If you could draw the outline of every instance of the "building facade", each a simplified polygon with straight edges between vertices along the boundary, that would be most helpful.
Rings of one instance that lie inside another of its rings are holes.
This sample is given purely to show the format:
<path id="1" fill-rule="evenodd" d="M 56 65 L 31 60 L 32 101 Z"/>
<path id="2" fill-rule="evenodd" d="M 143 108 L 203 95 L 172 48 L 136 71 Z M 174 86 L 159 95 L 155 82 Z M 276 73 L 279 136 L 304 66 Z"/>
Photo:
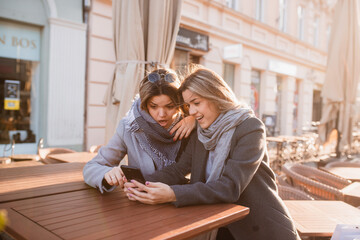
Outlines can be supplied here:
<path id="1" fill-rule="evenodd" d="M 320 121 L 322 100 L 320 94 L 326 71 L 327 48 L 330 35 L 333 10 L 336 1 L 298 0 L 294 1 L 286 0 L 258 0 L 254 1 L 234 0 L 183 0 L 181 22 L 175 52 L 171 67 L 180 71 L 185 64 L 192 63 L 199 63 L 219 73 L 232 88 L 238 98 L 250 105 L 268 127 L 270 135 L 297 135 L 302 133 L 303 129 L 311 126 L 311 121 Z M 93 0 L 90 14 L 89 31 L 89 45 L 87 98 L 86 111 L 85 140 L 87 149 L 92 145 L 104 144 L 105 138 L 105 107 L 103 100 L 109 80 L 112 78 L 115 61 L 112 39 L 112 13 L 110 0 Z"/>
<path id="2" fill-rule="evenodd" d="M 68 147 L 78 150 L 84 149 L 85 95 L 86 33 L 87 28 L 84 22 L 84 8 L 82 0 L 0 0 L 0 137 L 0 155 L 10 155 L 11 141 L 15 141 L 14 154 L 29 153 L 36 153 L 38 140 L 43 137 L 46 146 L 63 147 Z"/>

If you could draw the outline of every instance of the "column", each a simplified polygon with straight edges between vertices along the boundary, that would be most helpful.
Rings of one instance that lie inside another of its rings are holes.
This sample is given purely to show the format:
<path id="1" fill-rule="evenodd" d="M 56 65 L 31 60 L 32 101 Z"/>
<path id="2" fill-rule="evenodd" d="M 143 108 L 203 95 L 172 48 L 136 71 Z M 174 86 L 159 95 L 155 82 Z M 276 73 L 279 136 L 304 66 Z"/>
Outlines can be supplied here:
<path id="1" fill-rule="evenodd" d="M 47 114 L 47 134 L 46 141 L 49 146 L 73 145 L 82 145 L 84 133 L 84 112 L 85 90 L 86 31 L 86 25 L 55 18 L 49 18 L 50 31 L 49 40 L 50 44 L 49 53 L 48 97 Z"/>
<path id="2" fill-rule="evenodd" d="M 294 93 L 295 89 L 296 79 L 293 77 L 288 76 L 284 79 L 282 84 L 283 88 L 282 95 L 282 113 L 283 113 L 281 117 L 281 127 L 280 131 L 281 135 L 293 135 L 293 121 L 294 99 Z"/>
<path id="3" fill-rule="evenodd" d="M 301 108 L 299 110 L 299 117 L 300 117 L 299 121 L 302 125 L 300 126 L 307 128 L 311 127 L 312 117 L 313 97 L 313 93 L 314 85 L 312 81 L 308 79 L 306 79 L 302 82 L 301 86 L 301 90 L 302 92 L 300 100 L 299 105 Z"/>
<path id="4" fill-rule="evenodd" d="M 275 115 L 276 113 L 276 85 L 277 87 L 276 75 L 274 72 L 266 71 L 262 73 L 261 80 L 261 92 L 260 101 L 261 99 L 260 106 L 260 113 L 263 114 Z"/>
<path id="5" fill-rule="evenodd" d="M 250 100 L 251 100 L 250 96 L 251 92 L 251 68 L 250 64 L 248 60 L 246 60 L 242 62 L 242 63 L 238 69 L 239 69 L 235 75 L 234 88 L 234 92 L 237 98 L 242 101 L 248 104 L 250 104 Z"/>

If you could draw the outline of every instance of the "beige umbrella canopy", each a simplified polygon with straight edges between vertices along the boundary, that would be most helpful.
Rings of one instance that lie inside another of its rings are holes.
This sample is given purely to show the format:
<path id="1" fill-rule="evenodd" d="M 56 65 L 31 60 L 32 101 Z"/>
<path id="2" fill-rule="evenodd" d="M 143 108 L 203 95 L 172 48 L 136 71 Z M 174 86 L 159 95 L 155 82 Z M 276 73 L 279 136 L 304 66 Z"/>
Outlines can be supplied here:
<path id="1" fill-rule="evenodd" d="M 151 65 L 169 66 L 174 52 L 180 20 L 181 6 L 182 0 L 113 0 L 113 28 L 116 63 L 113 80 L 111 79 L 105 99 L 105 104 L 107 105 L 106 118 L 106 142 L 111 138 L 115 131 L 116 127 L 120 120 L 130 108 L 132 100 L 137 92 L 140 80 L 144 77 L 146 65 L 148 70 Z"/>
<path id="2" fill-rule="evenodd" d="M 327 134 L 336 126 L 336 121 L 338 121 L 337 128 L 340 135 L 339 148 L 340 152 L 344 152 L 344 147 L 351 143 L 352 135 L 352 119 L 356 112 L 355 106 L 357 87 L 360 75 L 360 26 L 359 1 L 355 0 L 338 0 L 335 9 L 331 36 L 329 45 L 326 76 L 322 92 L 322 96 L 324 100 L 323 113 L 320 122 L 319 130 L 320 138 L 325 142 Z"/>

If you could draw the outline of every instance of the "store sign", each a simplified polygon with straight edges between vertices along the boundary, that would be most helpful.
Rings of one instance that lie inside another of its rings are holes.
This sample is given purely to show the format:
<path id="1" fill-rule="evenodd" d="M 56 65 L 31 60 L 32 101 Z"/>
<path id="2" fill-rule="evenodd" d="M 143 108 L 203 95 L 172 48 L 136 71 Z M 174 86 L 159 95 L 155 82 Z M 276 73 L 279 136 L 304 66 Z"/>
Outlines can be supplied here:
<path id="1" fill-rule="evenodd" d="M 208 47 L 209 43 L 209 37 L 206 35 L 193 31 L 184 28 L 180 28 L 176 39 L 176 44 L 180 46 L 183 46 L 198 50 L 205 51 L 209 51 Z"/>
<path id="2" fill-rule="evenodd" d="M 4 109 L 7 110 L 19 110 L 20 108 L 20 81 L 18 80 L 5 80 L 4 89 L 5 89 L 4 98 Z"/>
<path id="3" fill-rule="evenodd" d="M 294 65 L 293 65 L 283 62 L 273 60 L 269 60 L 268 70 L 273 72 L 282 74 L 292 76 L 296 76 L 297 72 L 297 67 Z"/>
<path id="4" fill-rule="evenodd" d="M 0 57 L 18 59 L 28 60 L 33 61 L 40 61 L 40 28 L 21 24 L 9 22 L 4 21 L 0 20 Z"/>
<path id="5" fill-rule="evenodd" d="M 224 59 L 242 58 L 243 52 L 243 45 L 241 44 L 236 44 L 232 45 L 226 46 L 224 48 Z"/>

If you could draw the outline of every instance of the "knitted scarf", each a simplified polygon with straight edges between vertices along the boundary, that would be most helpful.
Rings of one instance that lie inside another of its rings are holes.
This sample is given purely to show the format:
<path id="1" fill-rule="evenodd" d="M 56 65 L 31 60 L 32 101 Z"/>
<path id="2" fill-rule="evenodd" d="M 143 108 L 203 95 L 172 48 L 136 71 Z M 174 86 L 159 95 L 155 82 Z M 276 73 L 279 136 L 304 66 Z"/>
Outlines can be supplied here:
<path id="1" fill-rule="evenodd" d="M 231 144 L 230 142 L 237 126 L 247 119 L 253 115 L 253 111 L 251 109 L 243 108 L 238 109 L 230 110 L 226 112 L 219 115 L 218 117 L 207 129 L 197 128 L 198 135 L 198 139 L 202 142 L 206 150 L 213 151 L 209 155 L 208 164 L 212 164 L 211 167 L 209 177 L 207 178 L 207 182 L 211 181 L 216 180 L 220 177 L 223 171 L 225 161 L 229 155 Z"/>
<path id="2" fill-rule="evenodd" d="M 170 135 L 169 132 L 174 125 L 181 120 L 182 117 L 180 113 L 179 113 L 171 126 L 168 130 L 159 125 L 146 111 L 142 110 L 140 106 L 141 102 L 140 98 L 136 98 L 132 108 L 134 114 L 135 120 L 130 124 L 132 124 L 131 128 L 136 132 L 135 136 L 139 142 L 140 147 L 149 154 L 153 161 L 157 170 L 159 170 L 166 166 L 170 165 L 174 163 L 179 149 L 182 141 L 173 141 L 173 135 Z"/>

